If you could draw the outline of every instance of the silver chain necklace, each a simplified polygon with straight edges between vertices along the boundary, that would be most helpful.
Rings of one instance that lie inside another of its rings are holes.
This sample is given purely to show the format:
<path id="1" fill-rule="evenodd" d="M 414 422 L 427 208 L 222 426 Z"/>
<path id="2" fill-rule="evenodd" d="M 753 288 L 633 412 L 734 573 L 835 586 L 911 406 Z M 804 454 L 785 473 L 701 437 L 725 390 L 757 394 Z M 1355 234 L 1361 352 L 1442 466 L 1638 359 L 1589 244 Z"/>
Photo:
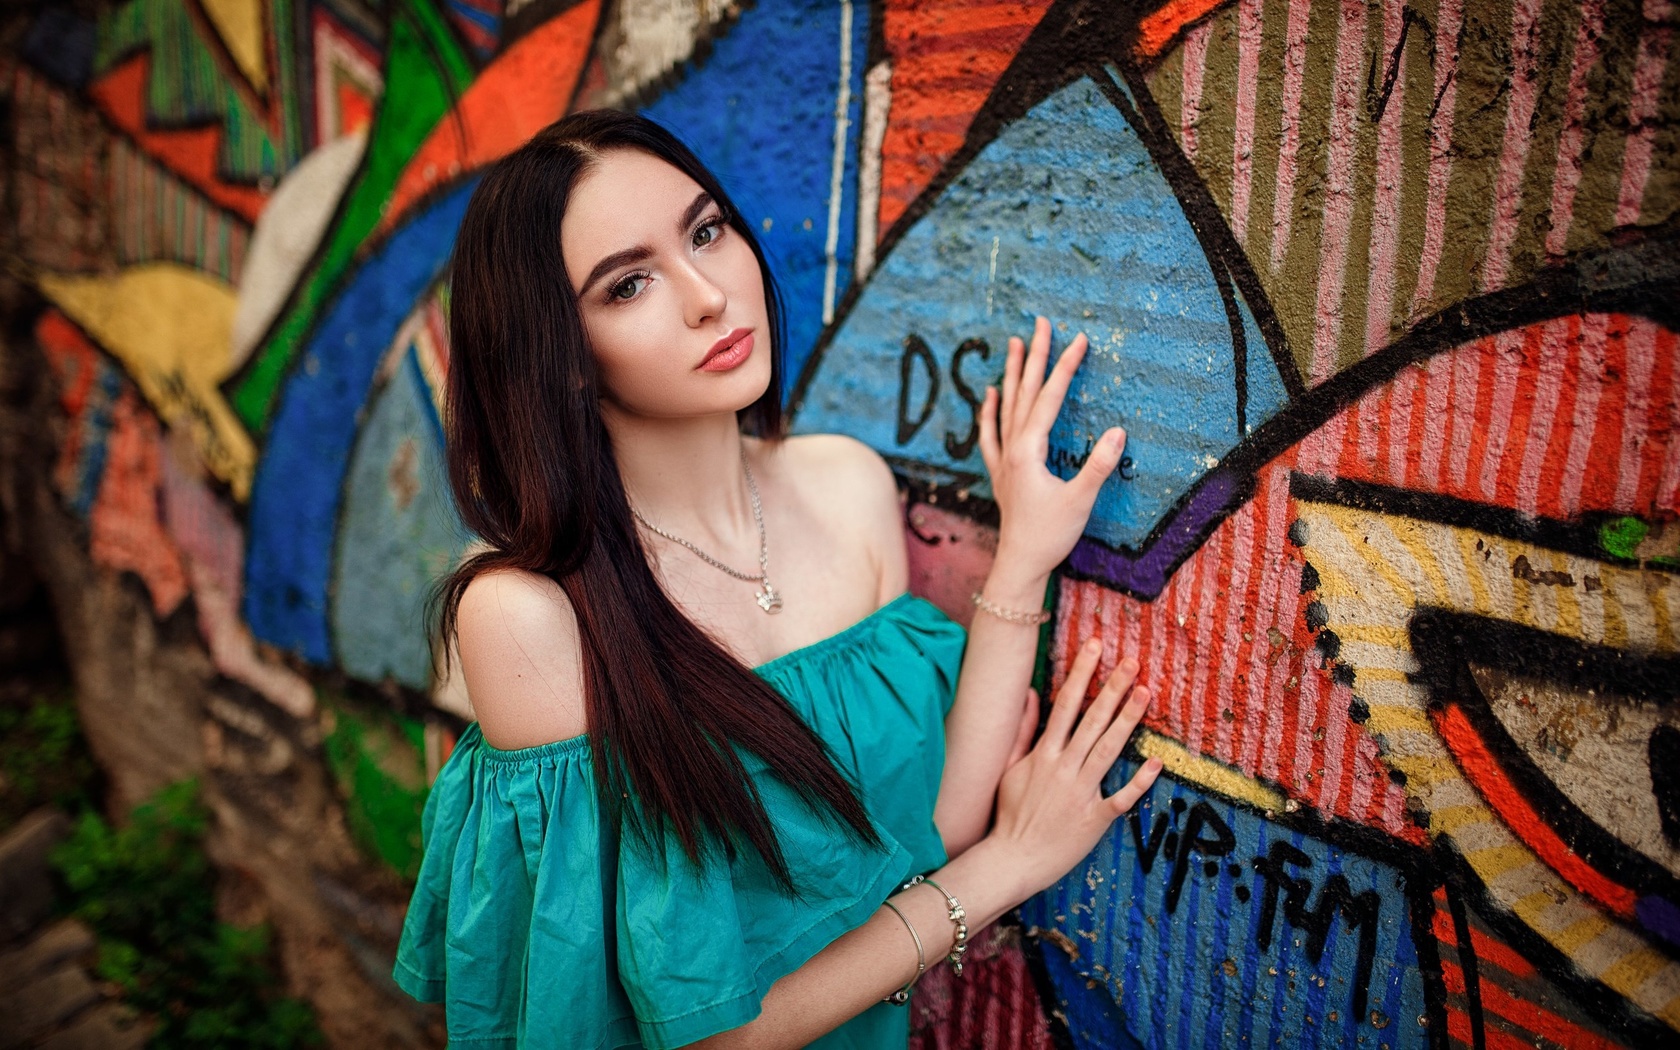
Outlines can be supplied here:
<path id="1" fill-rule="evenodd" d="M 760 541 L 759 564 L 761 569 L 757 574 L 742 572 L 724 564 L 691 542 L 653 525 L 632 506 L 632 512 L 640 524 L 656 534 L 689 550 L 708 564 L 733 577 L 744 581 L 761 583 L 761 588 L 755 597 L 758 604 L 766 614 L 778 613 L 782 606 L 782 599 L 771 584 L 768 573 L 768 546 L 759 493 L 748 464 L 744 444 L 741 449 L 741 461 L 749 491 L 752 510 Z"/>

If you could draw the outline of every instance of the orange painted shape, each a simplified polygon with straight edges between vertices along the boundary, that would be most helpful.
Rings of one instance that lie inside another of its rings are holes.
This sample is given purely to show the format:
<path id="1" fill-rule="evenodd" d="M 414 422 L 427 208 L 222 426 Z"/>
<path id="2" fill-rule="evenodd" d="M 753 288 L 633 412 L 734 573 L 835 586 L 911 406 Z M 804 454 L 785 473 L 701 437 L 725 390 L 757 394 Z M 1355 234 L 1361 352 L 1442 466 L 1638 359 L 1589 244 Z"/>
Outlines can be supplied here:
<path id="1" fill-rule="evenodd" d="M 1479 962 L 1494 964 L 1519 979 L 1525 980 L 1534 978 L 1537 972 L 1532 964 L 1507 945 L 1490 937 L 1475 927 L 1470 927 L 1472 948 Z M 1444 944 L 1454 945 L 1458 944 L 1452 920 L 1446 909 L 1444 894 L 1438 892 L 1436 896 L 1439 908 L 1432 921 L 1432 930 L 1437 939 Z"/>
<path id="2" fill-rule="evenodd" d="M 54 483 L 59 492 L 68 495 L 77 489 L 76 479 L 82 452 L 83 427 L 79 423 L 87 408 L 98 372 L 99 352 L 82 332 L 56 308 L 48 308 L 37 322 L 35 335 L 58 379 L 60 406 L 74 425 L 68 427 L 54 469 Z"/>
<path id="3" fill-rule="evenodd" d="M 1231 0 L 1172 0 L 1139 21 L 1133 53 L 1136 58 L 1146 61 L 1160 57 L 1181 31 L 1225 5 Z"/>
<path id="4" fill-rule="evenodd" d="M 1516 997 L 1495 982 L 1483 979 L 1477 983 L 1484 1011 L 1568 1050 L 1616 1050 L 1620 1045 L 1585 1029 L 1537 1004 Z M 1443 959 L 1442 966 L 1443 983 L 1451 994 L 1466 995 L 1466 984 L 1462 969 L 1458 964 Z M 1487 1031 L 1489 1048 L 1495 1046 L 1495 1028 L 1489 1024 Z M 1516 1042 L 1514 1046 L 1531 1047 L 1530 1043 Z M 1507 1040 L 1512 1037 L 1499 1033 Z"/>
<path id="5" fill-rule="evenodd" d="M 150 52 L 143 52 L 122 63 L 88 87 L 88 93 L 103 114 L 149 155 L 208 196 L 212 201 L 254 223 L 266 204 L 269 194 L 252 186 L 243 186 L 225 181 L 220 174 L 220 155 L 223 133 L 220 126 L 207 126 L 178 130 L 153 130 L 148 127 L 145 114 L 145 99 L 151 64 Z"/>
<path id="6" fill-rule="evenodd" d="M 161 427 L 131 388 L 126 388 L 113 406 L 112 428 L 107 441 L 104 472 L 90 518 L 90 553 L 94 561 L 109 568 L 136 573 L 146 585 L 156 612 L 161 618 L 173 612 L 188 594 L 186 570 L 179 552 L 159 518 L 159 488 L 161 481 Z"/>
<path id="7" fill-rule="evenodd" d="M 389 229 L 419 200 L 434 188 L 509 154 L 563 114 L 572 98 L 593 38 L 601 0 L 587 0 L 517 41 L 486 68 L 463 95 L 458 106 L 437 124 L 399 177 L 381 224 L 381 230 Z"/>
<path id="8" fill-rule="evenodd" d="M 969 125 L 1005 69 L 1049 6 L 1048 0 L 886 0 L 882 16 L 882 35 L 892 69 L 887 126 L 881 152 L 879 231 L 883 236 L 964 141 Z"/>
<path id="9" fill-rule="evenodd" d="M 340 130 L 342 134 L 351 134 L 367 128 L 371 122 L 374 105 L 373 100 L 356 84 L 347 80 L 342 80 L 337 85 L 337 98 L 340 115 Z"/>
<path id="10" fill-rule="evenodd" d="M 1435 724 L 1468 778 L 1513 832 L 1546 863 L 1578 890 L 1594 899 L 1624 919 L 1633 919 L 1637 896 L 1634 891 L 1610 879 L 1573 852 L 1551 827 L 1506 778 L 1495 759 L 1460 708 L 1450 706 L 1434 715 Z"/>

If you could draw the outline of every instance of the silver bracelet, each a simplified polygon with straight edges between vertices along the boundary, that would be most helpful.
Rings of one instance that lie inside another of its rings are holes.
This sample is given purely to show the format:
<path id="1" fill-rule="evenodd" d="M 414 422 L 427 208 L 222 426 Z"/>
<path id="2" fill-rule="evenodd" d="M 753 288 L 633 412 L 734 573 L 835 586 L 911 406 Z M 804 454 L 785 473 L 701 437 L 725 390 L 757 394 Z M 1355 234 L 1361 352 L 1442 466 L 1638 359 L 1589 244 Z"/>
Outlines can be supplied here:
<path id="1" fill-rule="evenodd" d="M 954 946 L 946 961 L 951 963 L 955 975 L 961 977 L 963 968 L 963 956 L 967 949 L 968 927 L 966 923 L 966 912 L 959 900 L 931 878 L 926 876 L 916 876 L 910 884 L 924 883 L 939 891 L 946 899 L 948 907 L 948 915 L 954 927 Z"/>
<path id="2" fill-rule="evenodd" d="M 914 941 L 918 957 L 918 972 L 903 987 L 883 998 L 883 1002 L 901 1006 L 906 1004 L 910 996 L 911 988 L 926 970 L 926 964 L 923 946 L 918 934 L 911 922 L 898 907 L 889 900 L 883 902 L 884 906 L 891 909 L 900 919 L 909 931 Z"/>
<path id="3" fill-rule="evenodd" d="M 1017 610 L 1000 605 L 985 598 L 980 591 L 972 593 L 972 603 L 978 609 L 1004 621 L 1016 624 L 1037 626 L 1049 622 L 1051 615 L 1047 610 L 1030 611 Z"/>

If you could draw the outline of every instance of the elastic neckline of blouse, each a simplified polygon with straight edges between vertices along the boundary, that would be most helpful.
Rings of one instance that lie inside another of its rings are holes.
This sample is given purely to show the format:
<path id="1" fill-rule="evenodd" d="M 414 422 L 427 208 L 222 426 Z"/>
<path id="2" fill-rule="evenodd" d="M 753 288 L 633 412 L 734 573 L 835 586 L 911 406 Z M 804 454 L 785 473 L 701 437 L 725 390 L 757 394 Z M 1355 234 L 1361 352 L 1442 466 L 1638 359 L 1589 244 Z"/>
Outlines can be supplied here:
<path id="1" fill-rule="evenodd" d="M 920 600 L 907 590 L 852 624 L 831 635 L 790 651 L 755 667 L 754 671 L 761 675 L 807 660 L 830 650 L 852 644 L 856 636 L 866 630 L 891 610 Z M 584 734 L 530 747 L 507 750 L 496 748 L 483 738 L 480 726 L 475 721 L 466 730 L 456 747 L 469 745 L 468 734 L 477 734 L 476 742 L 482 756 L 488 761 L 505 764 L 516 764 L 544 758 L 561 756 L 588 749 L 588 736 Z"/>

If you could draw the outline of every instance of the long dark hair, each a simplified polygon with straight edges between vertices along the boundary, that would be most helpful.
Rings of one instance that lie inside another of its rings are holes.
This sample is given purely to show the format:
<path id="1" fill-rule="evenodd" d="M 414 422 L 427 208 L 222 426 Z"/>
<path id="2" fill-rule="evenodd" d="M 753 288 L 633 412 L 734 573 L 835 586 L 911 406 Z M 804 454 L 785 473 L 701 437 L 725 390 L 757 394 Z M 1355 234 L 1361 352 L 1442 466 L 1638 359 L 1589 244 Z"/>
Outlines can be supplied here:
<path id="1" fill-rule="evenodd" d="M 774 442 L 785 431 L 780 402 L 783 306 L 762 250 L 717 180 L 673 134 L 645 117 L 595 110 L 562 118 L 487 171 L 467 207 L 453 254 L 446 420 L 447 459 L 453 495 L 466 524 L 492 548 L 467 560 L 441 582 L 433 598 L 440 642 L 454 638 L 460 597 L 474 577 L 492 569 L 515 568 L 551 577 L 566 591 L 579 626 L 588 733 L 603 810 L 650 844 L 669 831 L 695 863 L 714 846 L 731 852 L 739 838 L 755 849 L 784 890 L 796 890 L 765 808 L 736 748 L 756 755 L 819 814 L 839 821 L 870 845 L 880 841 L 854 789 L 837 770 L 825 745 L 782 696 L 681 613 L 660 588 L 639 538 L 597 400 L 597 372 L 560 248 L 561 224 L 573 186 L 605 150 L 632 149 L 660 158 L 689 176 L 718 203 L 732 230 L 750 245 L 761 269 L 771 332 L 772 376 L 765 394 L 738 414 L 743 428 Z"/>

